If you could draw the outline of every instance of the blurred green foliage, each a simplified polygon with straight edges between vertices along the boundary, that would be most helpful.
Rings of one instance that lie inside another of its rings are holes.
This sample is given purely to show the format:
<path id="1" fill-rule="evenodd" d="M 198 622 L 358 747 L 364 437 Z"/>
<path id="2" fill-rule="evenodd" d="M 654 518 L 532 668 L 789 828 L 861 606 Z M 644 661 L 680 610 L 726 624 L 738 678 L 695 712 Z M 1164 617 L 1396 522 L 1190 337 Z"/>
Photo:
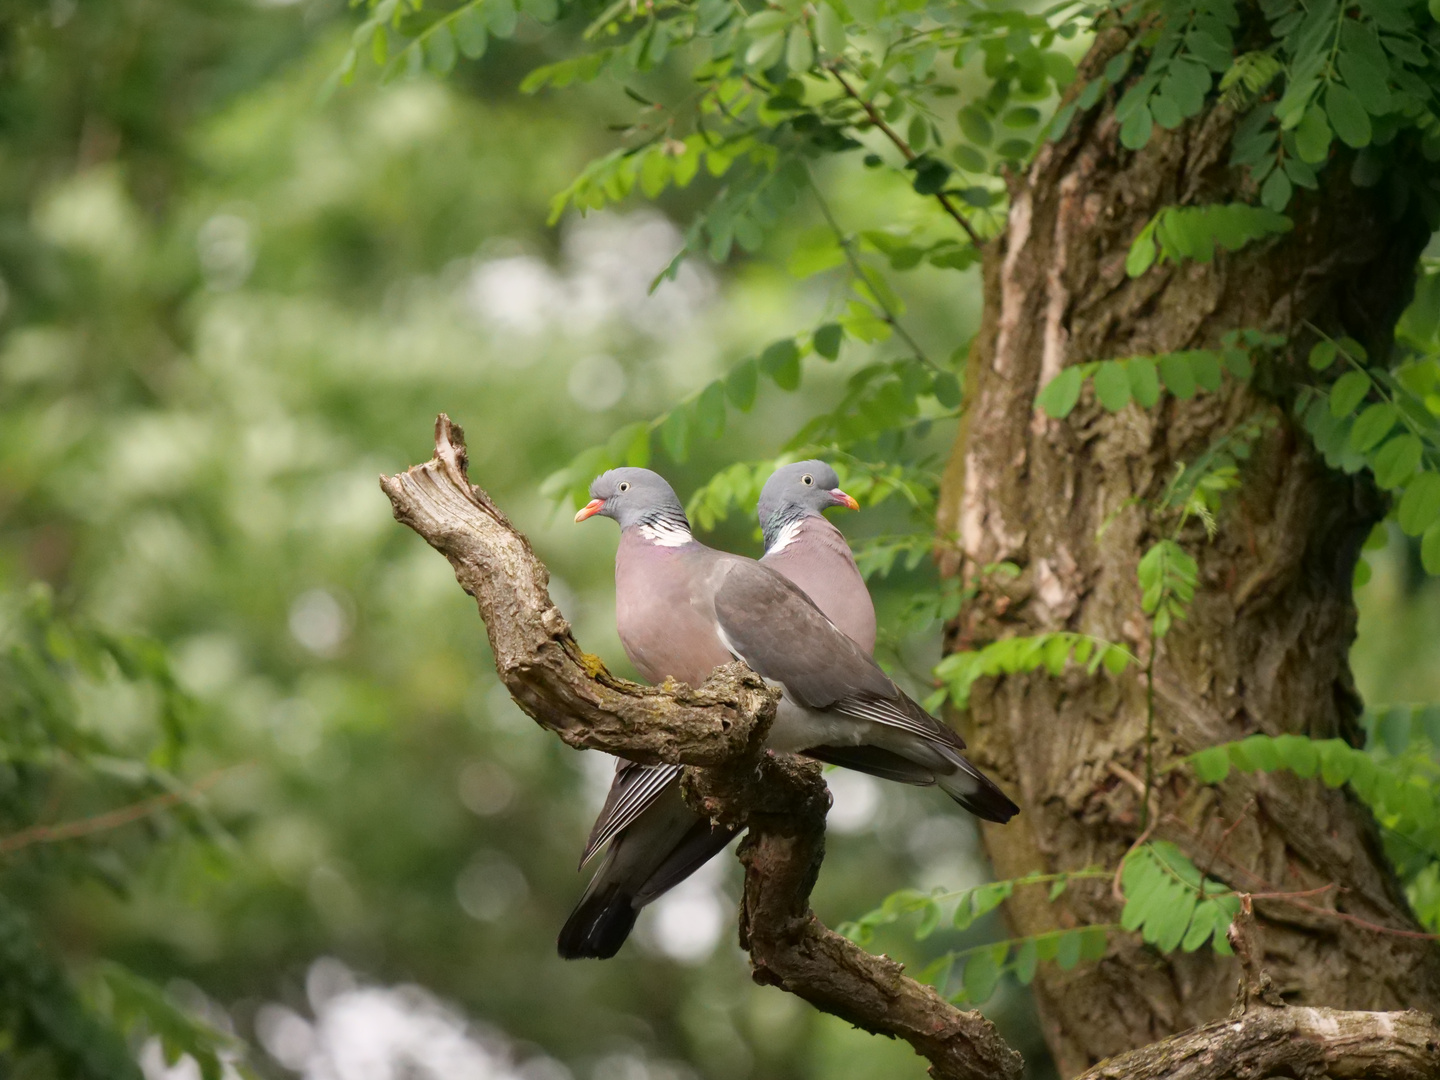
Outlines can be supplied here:
<path id="1" fill-rule="evenodd" d="M 548 47 L 523 30 L 444 86 L 424 77 L 321 94 L 351 32 L 345 13 L 328 5 L 122 1 L 109 5 L 31 3 L 2 15 L 0 236 L 0 572 L 6 657 L 38 656 L 55 682 L 39 743 L 66 751 L 64 767 L 24 764 L 14 681 L 2 688 L 8 769 L 4 835 L 131 810 L 137 820 L 3 854 L 0 893 L 66 993 L 80 1035 L 48 1034 L 5 1010 L 0 1059 L 31 1076 L 81 1076 L 68 1051 L 113 1055 L 127 1038 L 154 1075 L 160 1051 L 233 1062 L 232 1029 L 260 1075 L 283 1075 L 323 1042 L 318 983 L 342 961 L 362 984 L 418 983 L 509 1038 L 520 1061 L 590 1076 L 766 1076 L 891 1075 L 914 1057 L 751 983 L 733 936 L 735 870 L 727 861 L 668 913 L 653 910 L 626 954 L 606 965 L 563 965 L 552 939 L 585 879 L 574 870 L 604 770 L 537 731 L 496 687 L 480 622 L 440 559 L 392 521 L 375 477 L 427 457 L 433 415 L 444 409 L 468 427 L 474 474 L 533 537 L 583 643 L 625 670 L 613 629 L 609 541 L 574 532 L 539 489 L 542 480 L 627 423 L 648 420 L 775 338 L 808 332 L 828 303 L 824 287 L 796 282 L 782 266 L 825 222 L 809 207 L 773 236 L 769 258 L 685 271 L 650 298 L 647 286 L 684 241 L 662 215 L 634 209 L 546 226 L 549 201 L 607 141 L 598 117 L 623 114 L 620 91 L 598 85 L 564 102 L 518 96 L 513 89 Z M 921 792 L 881 792 L 862 778 L 839 819 L 817 904 L 834 921 L 912 880 L 958 888 L 982 879 L 971 823 Z M 695 443 L 685 468 L 661 465 L 685 494 L 729 462 L 772 460 L 804 420 L 842 402 L 865 350 L 842 356 Z M 977 303 L 954 304 L 939 271 L 919 273 L 909 291 L 915 333 L 930 342 L 968 335 Z M 934 475 L 890 484 L 902 496 L 843 524 L 859 535 L 908 534 L 911 502 L 933 491 Z M 837 212 L 866 227 L 894 181 L 869 174 L 829 191 Z M 877 590 L 882 610 L 898 615 L 933 572 L 912 561 Z M 714 512 L 722 545 L 759 550 L 745 498 Z M 892 662 L 924 672 L 934 643 L 892 633 Z M 1019 1044 L 1038 1044 L 1024 1001 L 1012 994 L 999 1013 Z M 932 468 L 949 438 L 943 426 L 927 436 Z"/>
<path id="2" fill-rule="evenodd" d="M 612 79 L 537 97 L 517 92 L 528 71 L 573 60 L 590 15 L 506 4 L 480 28 L 460 4 L 441 35 L 427 20 L 365 30 L 362 44 L 396 76 L 383 84 L 357 56 L 353 86 L 334 87 L 368 14 L 319 0 L 277 5 L 240 0 L 53 0 L 11 4 L 0 15 L 0 739 L 0 1069 L 21 1076 L 123 1076 L 136 1053 L 151 1077 L 184 1052 L 203 1068 L 279 1076 L 338 1059 L 340 1000 L 451 1032 L 464 1026 L 419 991 L 364 998 L 366 986 L 420 985 L 474 1022 L 469 1036 L 528 1079 L 887 1077 L 919 1066 L 911 1054 L 752 984 L 733 936 L 735 869 L 729 861 L 644 917 L 635 942 L 612 963 L 563 965 L 552 941 L 583 881 L 574 868 L 607 768 L 539 733 L 495 683 L 481 625 L 441 559 L 392 521 L 374 478 L 428 457 L 433 416 L 443 409 L 468 428 L 473 474 L 532 537 L 583 645 L 627 671 L 613 631 L 609 541 L 571 530 L 552 498 L 643 441 L 718 544 L 754 554 L 753 495 L 776 456 L 826 448 L 868 509 L 842 524 L 860 543 L 885 624 L 884 660 L 919 691 L 939 657 L 935 626 L 963 597 L 937 587 L 922 541 L 959 400 L 955 366 L 979 314 L 979 280 L 942 207 L 914 193 L 954 170 L 807 165 L 752 229 L 754 201 L 697 231 L 678 229 L 727 189 L 684 143 L 671 162 L 572 188 L 588 163 L 615 150 L 606 122 L 634 132 L 635 101 Z M 816 907 L 832 923 L 868 910 L 900 886 L 965 890 L 985 882 L 972 823 L 939 798 L 832 773 L 837 805 Z M 1361 683 L 1431 701 L 1440 603 L 1399 532 L 1362 597 Z M 977 173 L 965 211 L 982 230 L 998 227 L 999 170 L 1042 137 L 1039 110 L 1000 97 L 957 119 L 986 147 L 995 121 L 1014 129 L 994 149 L 956 144 L 954 165 Z M 1025 100 L 1051 106 L 1078 43 L 1004 53 L 1022 16 L 982 25 L 997 69 Z M 919 963 L 1005 937 L 993 914 L 918 942 L 878 926 L 875 946 Z M 1008 977 L 987 1009 L 1041 1076 L 1047 1068 L 1029 1001 Z M 686 66 L 655 60 L 625 87 L 645 100 L 688 92 Z M 634 189 L 659 199 L 548 223 L 558 193 L 592 206 Z M 909 58 L 903 94 L 929 93 L 930 68 Z M 831 142 L 844 106 L 827 100 L 826 127 L 803 138 Z M 790 26 L 782 46 L 791 67 L 807 59 Z M 825 23 L 819 46 L 844 45 L 844 28 Z M 912 142 L 941 136 L 910 124 Z"/>

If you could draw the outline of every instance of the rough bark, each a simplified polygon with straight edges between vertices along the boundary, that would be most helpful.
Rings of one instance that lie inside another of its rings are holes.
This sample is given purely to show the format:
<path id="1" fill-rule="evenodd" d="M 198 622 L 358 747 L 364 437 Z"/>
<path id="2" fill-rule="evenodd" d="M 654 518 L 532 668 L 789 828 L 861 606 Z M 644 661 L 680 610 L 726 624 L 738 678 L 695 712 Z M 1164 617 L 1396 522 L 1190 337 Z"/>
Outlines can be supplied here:
<path id="1" fill-rule="evenodd" d="M 1242 200 L 1239 173 L 1227 165 L 1234 116 L 1221 106 L 1134 153 L 1120 147 L 1112 94 L 1014 180 L 1007 233 L 985 253 L 985 314 L 967 371 L 967 409 L 943 487 L 938 522 L 944 572 L 980 582 L 979 596 L 950 629 L 947 650 L 973 648 L 1002 637 L 1068 628 L 1123 643 L 1145 658 L 1151 645 L 1136 579 L 1137 560 L 1170 526 L 1154 509 L 1177 464 L 1192 460 L 1238 422 L 1258 412 L 1275 421 L 1257 446 L 1212 544 L 1197 522 L 1182 537 L 1200 562 L 1200 586 L 1190 617 L 1161 643 L 1155 660 L 1155 767 L 1200 748 L 1256 732 L 1354 738 L 1359 707 L 1346 662 L 1356 623 L 1350 583 L 1360 544 L 1384 507 L 1367 481 L 1328 472 L 1283 408 L 1311 339 L 1305 321 L 1358 338 L 1381 355 L 1408 292 L 1425 227 L 1387 204 L 1382 193 L 1354 189 L 1343 160 L 1324 171 L 1321 191 L 1297 194 L 1292 234 L 1200 264 L 1164 265 L 1129 280 L 1123 266 L 1130 242 L 1163 206 Z M 1158 835 L 1176 841 L 1214 876 L 1251 892 L 1337 885 L 1325 900 L 1259 902 L 1269 968 L 1284 998 L 1299 1004 L 1366 1010 L 1440 1009 L 1440 950 L 1432 943 L 1366 928 L 1417 929 L 1379 847 L 1375 823 L 1349 794 L 1285 775 L 1234 777 L 1215 789 L 1200 785 L 1183 769 L 1164 774 Z M 1125 676 L 1011 676 L 976 687 L 966 731 L 977 760 L 1002 779 L 1025 811 L 1009 826 L 984 832 L 999 877 L 1117 863 L 1141 831 L 1136 776 L 1145 776 L 1146 694 L 1133 671 Z M 1062 1074 L 1076 1075 L 1103 1059 L 1225 1016 L 1236 977 L 1235 962 L 1207 951 L 1164 958 L 1136 942 L 1116 940 L 1104 961 L 1063 973 L 1043 968 L 1034 985 L 1047 1036 Z M 1034 395 L 1065 366 L 1085 361 L 1217 346 L 1223 333 L 1241 327 L 1286 333 L 1295 347 L 1250 387 L 1228 380 L 1221 392 L 1108 415 L 1089 394 L 1063 422 L 1035 412 Z M 1071 887 L 1061 904 L 1019 895 L 1006 908 L 1016 934 L 1117 919 L 1109 889 Z M 1123 31 L 1102 32 L 1082 68 L 1082 81 L 1125 45 Z M 1023 569 L 1012 582 L 985 571 L 1004 559 Z M 1329 904 L 1357 918 L 1345 921 L 1317 910 Z"/>
<path id="2" fill-rule="evenodd" d="M 740 934 L 759 982 L 776 985 L 870 1032 L 905 1039 L 927 1060 L 935 1080 L 1016 1080 L 1023 1062 L 979 1012 L 957 1010 L 932 989 L 906 977 L 900 964 L 870 955 L 822 925 L 807 904 L 824 855 L 824 824 L 829 798 L 817 764 L 762 752 L 761 743 L 774 713 L 776 695 L 741 663 L 722 667 L 698 690 L 670 682 L 658 689 L 615 678 L 595 657 L 582 653 L 547 592 L 548 573 L 525 539 L 481 489 L 468 483 L 463 433 L 442 414 L 436 424 L 435 458 L 380 482 L 399 519 L 448 558 L 463 589 L 475 598 L 489 635 L 498 673 L 521 708 L 572 746 L 596 748 L 641 761 L 715 766 L 686 770 L 687 798 L 713 818 L 749 828 L 740 855 L 746 869 Z"/>
<path id="3" fill-rule="evenodd" d="M 1279 995 L 1270 976 L 1257 960 L 1253 907 L 1246 896 L 1243 910 L 1227 932 L 1243 972 L 1234 1007 L 1228 1017 L 1108 1060 L 1087 1071 L 1079 1080 L 1206 1080 L 1233 1077 L 1331 1078 L 1340 1080 L 1431 1080 L 1440 1070 L 1440 1020 L 1414 1010 L 1396 1013 L 1364 1012 L 1287 1005 Z"/>

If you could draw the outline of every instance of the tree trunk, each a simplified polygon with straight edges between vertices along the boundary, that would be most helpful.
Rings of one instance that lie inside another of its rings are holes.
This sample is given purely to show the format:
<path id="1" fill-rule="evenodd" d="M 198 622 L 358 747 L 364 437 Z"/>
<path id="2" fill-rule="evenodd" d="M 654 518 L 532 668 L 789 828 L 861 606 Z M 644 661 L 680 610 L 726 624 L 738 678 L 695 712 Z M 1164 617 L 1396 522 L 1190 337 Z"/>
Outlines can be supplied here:
<path id="1" fill-rule="evenodd" d="M 1295 231 L 1204 264 L 1163 265 L 1129 280 L 1123 264 L 1132 239 L 1161 207 L 1250 201 L 1239 171 L 1227 165 L 1235 115 L 1220 106 L 1134 153 L 1120 147 L 1112 93 L 1013 181 L 1008 229 L 984 260 L 986 308 L 967 371 L 967 409 L 943 487 L 938 521 L 944 573 L 979 583 L 979 595 L 949 630 L 947 650 L 974 649 L 997 638 L 1068 629 L 1123 643 L 1144 659 L 1151 645 L 1136 578 L 1138 558 L 1170 527 L 1155 507 L 1177 464 L 1192 461 L 1233 425 L 1258 412 L 1277 421 L 1259 440 L 1210 542 L 1195 523 L 1181 537 L 1200 563 L 1200 583 L 1190 615 L 1160 643 L 1155 662 L 1154 757 L 1160 801 L 1158 836 L 1174 840 L 1215 877 L 1250 892 L 1340 887 L 1308 901 L 1256 901 L 1268 968 L 1284 998 L 1296 1003 L 1368 1010 L 1411 1008 L 1440 1012 L 1440 949 L 1432 942 L 1381 932 L 1315 909 L 1329 906 L 1385 928 L 1416 930 L 1368 812 L 1351 794 L 1285 774 L 1234 776 L 1213 789 L 1164 764 L 1208 745 L 1258 732 L 1358 739 L 1359 703 L 1346 661 L 1357 623 L 1350 582 L 1360 546 L 1385 506 L 1370 482 L 1329 471 L 1286 411 L 1286 397 L 1305 374 L 1306 321 L 1356 338 L 1381 357 L 1411 289 L 1416 260 L 1429 232 L 1422 221 L 1388 202 L 1384 191 L 1355 189 L 1344 157 L 1323 170 L 1319 192 L 1300 191 L 1289 209 Z M 1139 777 L 1145 777 L 1147 707 L 1144 676 L 1133 669 L 1122 675 L 1013 676 L 976 685 L 968 720 L 975 758 L 1005 783 L 1025 811 L 1015 822 L 984 832 L 998 877 L 1116 864 L 1141 832 Z M 1238 980 L 1235 960 L 1209 951 L 1167 956 L 1117 933 L 1103 961 L 1064 973 L 1043 967 L 1034 984 L 1046 1034 L 1062 1075 L 1075 1075 L 1101 1059 L 1226 1015 Z M 1065 366 L 1086 361 L 1218 346 L 1223 333 L 1240 327 L 1284 333 L 1294 342 L 1259 389 L 1227 378 L 1221 392 L 1109 414 L 1086 394 L 1066 420 L 1054 421 L 1033 409 L 1035 394 Z M 1044 894 L 1015 896 L 1006 911 L 1017 935 L 1119 918 L 1107 883 L 1046 903 Z M 1100 34 L 1081 74 L 1092 77 L 1126 42 L 1122 30 Z M 1023 568 L 1013 581 L 984 571 L 1004 559 Z"/>

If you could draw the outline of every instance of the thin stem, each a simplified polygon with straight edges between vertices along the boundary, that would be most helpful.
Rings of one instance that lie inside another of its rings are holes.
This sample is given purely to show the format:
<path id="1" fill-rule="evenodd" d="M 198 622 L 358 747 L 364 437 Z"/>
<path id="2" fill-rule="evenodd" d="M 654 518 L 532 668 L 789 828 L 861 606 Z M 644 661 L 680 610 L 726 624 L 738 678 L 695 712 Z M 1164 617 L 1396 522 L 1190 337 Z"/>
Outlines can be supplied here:
<path id="1" fill-rule="evenodd" d="M 909 163 L 919 157 L 905 140 L 891 128 L 870 102 L 861 97 L 838 70 L 831 66 L 830 71 L 848 97 L 858 103 L 872 124 L 892 142 Z M 935 197 L 944 209 L 958 224 L 977 248 L 983 247 L 982 241 L 974 229 L 961 213 L 947 194 L 943 192 L 935 192 Z"/>
<path id="2" fill-rule="evenodd" d="M 1395 408 L 1401 423 L 1421 441 L 1424 455 L 1433 465 L 1440 461 L 1440 455 L 1435 444 L 1415 422 L 1406 409 L 1401 406 L 1383 382 L 1377 376 L 1380 372 L 1372 373 L 1338 341 L 1307 319 L 1302 324 L 1336 347 L 1337 353 L 1356 371 L 1366 376 L 1372 385 L 1384 400 Z"/>
<path id="3" fill-rule="evenodd" d="M 1146 682 L 1146 713 L 1145 776 L 1145 786 L 1142 804 L 1142 827 L 1148 828 L 1150 817 L 1150 798 L 1153 787 L 1154 774 L 1153 751 L 1153 738 L 1155 711 L 1154 676 L 1154 666 L 1158 644 L 1153 617 L 1150 624 L 1150 649 L 1145 670 Z"/>
<path id="4" fill-rule="evenodd" d="M 856 276 L 866 284 L 882 314 L 883 319 L 906 344 L 923 363 L 937 371 L 945 370 L 930 359 L 911 334 L 900 322 L 897 314 L 886 305 L 882 291 L 876 288 L 871 277 L 853 250 L 853 240 L 843 231 L 814 179 L 807 171 L 807 178 L 818 207 L 835 236 L 848 265 Z"/>
<path id="5" fill-rule="evenodd" d="M 161 810 L 189 801 L 211 786 L 237 766 L 227 766 L 206 776 L 185 791 L 165 793 L 118 809 L 87 818 L 51 825 L 37 825 L 0 838 L 0 856 L 6 856 L 33 845 L 75 839 L 116 829 L 145 818 Z"/>
<path id="6" fill-rule="evenodd" d="M 1121 923 L 1091 923 L 1068 928 L 1061 928 L 1021 937 L 1006 939 L 951 952 L 945 955 L 952 961 L 995 949 L 1001 945 L 1011 947 L 1049 937 L 1058 937 L 1067 934 L 1095 930 L 1102 930 L 1106 932 L 1125 930 Z"/>
<path id="7" fill-rule="evenodd" d="M 1108 879 L 1111 875 L 1110 871 L 1096 866 L 1073 871 L 1037 874 L 1015 879 L 1010 882 L 1012 888 L 1040 884 L 1052 884 L 1057 881 L 1096 879 Z M 938 902 L 957 898 L 987 887 L 987 884 L 964 889 L 936 893 L 930 898 Z"/>

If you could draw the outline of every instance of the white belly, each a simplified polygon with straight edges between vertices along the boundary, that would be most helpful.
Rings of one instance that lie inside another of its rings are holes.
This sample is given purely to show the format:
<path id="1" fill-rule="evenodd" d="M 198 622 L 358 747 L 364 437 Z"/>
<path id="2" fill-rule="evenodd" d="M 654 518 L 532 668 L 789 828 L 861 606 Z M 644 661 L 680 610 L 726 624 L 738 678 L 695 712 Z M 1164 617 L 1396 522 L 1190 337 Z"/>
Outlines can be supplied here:
<path id="1" fill-rule="evenodd" d="M 867 738 L 872 723 L 810 710 L 796 704 L 787 697 L 782 698 L 766 742 L 767 748 L 782 752 L 796 752 L 815 746 L 857 746 L 871 741 Z"/>

